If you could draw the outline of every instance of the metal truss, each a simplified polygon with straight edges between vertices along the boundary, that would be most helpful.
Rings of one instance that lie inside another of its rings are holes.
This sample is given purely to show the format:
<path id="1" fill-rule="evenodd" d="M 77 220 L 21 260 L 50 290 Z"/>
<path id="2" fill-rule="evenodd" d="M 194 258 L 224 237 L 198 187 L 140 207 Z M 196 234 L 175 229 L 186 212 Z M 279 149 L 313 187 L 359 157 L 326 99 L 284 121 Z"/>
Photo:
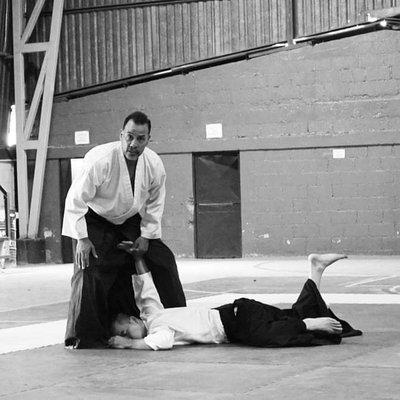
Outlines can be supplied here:
<path id="1" fill-rule="evenodd" d="M 19 238 L 35 238 L 38 234 L 42 195 L 53 101 L 55 79 L 58 55 L 64 0 L 54 0 L 53 4 L 50 34 L 48 42 L 28 43 L 30 37 L 46 0 L 37 0 L 29 19 L 25 25 L 24 18 L 25 0 L 13 0 L 13 31 L 14 53 L 14 75 L 17 143 L 16 147 L 17 153 L 18 189 Z M 24 53 L 45 52 L 44 57 L 31 104 L 26 107 Z M 36 157 L 31 200 L 29 205 L 27 150 L 36 150 Z M 31 139 L 32 129 L 41 103 L 39 130 L 37 139 Z"/>

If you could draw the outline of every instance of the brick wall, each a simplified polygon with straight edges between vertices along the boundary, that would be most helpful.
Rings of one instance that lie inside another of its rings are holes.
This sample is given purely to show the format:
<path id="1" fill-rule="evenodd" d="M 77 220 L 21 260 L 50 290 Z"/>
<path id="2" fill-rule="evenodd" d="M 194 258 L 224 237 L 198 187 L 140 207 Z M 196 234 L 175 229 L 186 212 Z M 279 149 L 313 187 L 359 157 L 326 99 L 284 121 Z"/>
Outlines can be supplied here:
<path id="1" fill-rule="evenodd" d="M 399 160 L 400 146 L 347 147 L 345 159 L 333 159 L 331 149 L 318 149 L 275 151 L 244 152 L 241 156 L 243 177 L 252 177 L 252 179 L 242 178 L 242 202 L 243 238 L 244 252 L 249 255 L 270 254 L 302 254 L 332 250 L 351 253 L 368 253 L 391 254 L 399 252 L 400 234 L 400 165 Z"/>
<path id="2" fill-rule="evenodd" d="M 400 39 L 396 32 L 384 31 L 274 54 L 246 61 L 234 63 L 173 77 L 55 104 L 50 145 L 73 145 L 73 131 L 88 128 L 92 134 L 92 143 L 103 143 L 116 137 L 123 118 L 134 108 L 144 109 L 152 118 L 154 139 L 161 150 L 170 151 L 193 147 L 193 143 L 206 147 L 204 135 L 206 122 L 223 122 L 225 139 L 235 140 L 231 147 L 247 146 L 250 140 L 257 149 L 257 144 L 267 138 L 359 135 L 396 132 L 400 117 L 398 113 L 400 106 Z"/>
<path id="3" fill-rule="evenodd" d="M 192 158 L 190 154 L 174 154 L 172 155 L 162 155 L 163 162 L 167 172 L 166 195 L 165 210 L 162 228 L 163 239 L 175 254 L 179 257 L 194 257 L 194 225 L 193 186 L 191 170 L 192 166 Z"/>
<path id="4" fill-rule="evenodd" d="M 164 237 L 178 254 L 193 255 L 192 214 L 190 200 L 192 193 L 191 153 L 197 151 L 240 150 L 241 156 L 243 254 L 302 254 L 308 251 L 321 251 L 332 249 L 354 253 L 370 253 L 385 254 L 400 253 L 399 224 L 399 184 L 400 60 L 400 37 L 397 32 L 381 31 L 288 51 L 163 79 L 55 104 L 53 115 L 49 155 L 54 157 L 83 155 L 88 148 L 73 146 L 73 131 L 88 129 L 91 134 L 92 145 L 114 140 L 118 134 L 122 120 L 133 109 L 141 109 L 148 113 L 153 123 L 153 140 L 151 147 L 160 153 L 165 161 L 169 178 L 167 202 L 164 221 Z M 205 123 L 222 122 L 224 138 L 220 140 L 205 140 Z M 332 159 L 332 151 L 334 147 L 346 148 L 346 159 Z M 176 204 L 171 196 L 178 196 Z"/>

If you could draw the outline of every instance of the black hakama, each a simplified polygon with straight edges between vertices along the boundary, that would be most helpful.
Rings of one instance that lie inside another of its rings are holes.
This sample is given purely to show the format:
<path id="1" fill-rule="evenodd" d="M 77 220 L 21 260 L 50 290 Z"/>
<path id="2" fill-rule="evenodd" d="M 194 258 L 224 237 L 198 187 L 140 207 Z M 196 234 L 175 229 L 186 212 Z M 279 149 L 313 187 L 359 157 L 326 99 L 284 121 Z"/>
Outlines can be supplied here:
<path id="1" fill-rule="evenodd" d="M 238 299 L 232 303 L 217 308 L 220 312 L 221 318 L 228 340 L 233 343 L 239 343 L 252 346 L 271 347 L 311 346 L 329 344 L 340 344 L 342 337 L 362 335 L 361 331 L 353 329 L 347 322 L 338 318 L 326 305 L 314 282 L 308 278 L 297 300 L 290 309 L 282 309 L 253 300 L 244 298 Z M 307 331 L 303 319 L 319 317 L 328 317 L 333 318 L 341 322 L 343 331 L 341 335 L 331 334 L 321 331 Z"/>
<path id="2" fill-rule="evenodd" d="M 90 209 L 85 216 L 88 230 L 88 236 L 94 245 L 98 256 L 97 260 L 90 254 L 89 267 L 83 270 L 74 265 L 74 274 L 71 281 L 71 294 L 65 340 L 65 345 L 80 348 L 86 348 L 105 347 L 111 334 L 111 322 L 118 312 L 124 313 L 128 315 L 139 316 L 139 311 L 135 304 L 132 283 L 132 275 L 135 271 L 134 260 L 132 256 L 115 246 L 123 240 L 135 241 L 140 235 L 140 223 L 141 219 L 138 214 L 130 218 L 121 225 L 115 225 L 109 222 Z M 144 258 L 151 273 L 162 303 L 165 308 L 186 306 L 186 302 L 173 253 L 160 239 L 149 240 L 149 248 Z"/>

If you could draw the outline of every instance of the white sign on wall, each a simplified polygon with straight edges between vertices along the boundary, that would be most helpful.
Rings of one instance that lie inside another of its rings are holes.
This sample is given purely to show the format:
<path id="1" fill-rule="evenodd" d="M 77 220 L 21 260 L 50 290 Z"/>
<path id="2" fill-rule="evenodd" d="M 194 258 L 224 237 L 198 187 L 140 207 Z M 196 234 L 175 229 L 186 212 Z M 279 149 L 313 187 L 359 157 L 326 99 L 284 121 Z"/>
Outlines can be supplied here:
<path id="1" fill-rule="evenodd" d="M 333 149 L 332 151 L 332 155 L 334 159 L 344 159 L 345 157 L 345 149 Z"/>
<path id="2" fill-rule="evenodd" d="M 222 124 L 220 123 L 216 123 L 214 124 L 206 124 L 206 138 L 208 139 L 221 138 L 223 137 L 222 128 Z"/>
<path id="3" fill-rule="evenodd" d="M 86 144 L 90 144 L 90 142 L 89 131 L 75 131 L 75 144 L 78 145 Z"/>

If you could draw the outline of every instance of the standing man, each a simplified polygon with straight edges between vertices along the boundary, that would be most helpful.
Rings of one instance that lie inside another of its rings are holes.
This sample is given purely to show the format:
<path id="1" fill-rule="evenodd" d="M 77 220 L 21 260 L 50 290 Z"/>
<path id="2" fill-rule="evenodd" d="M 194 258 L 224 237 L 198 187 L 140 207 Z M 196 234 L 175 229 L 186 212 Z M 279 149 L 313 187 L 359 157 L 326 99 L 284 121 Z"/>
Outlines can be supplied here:
<path id="1" fill-rule="evenodd" d="M 134 262 L 127 253 L 117 248 L 117 244 L 124 240 L 132 241 L 136 250 L 143 255 L 151 271 L 162 302 L 166 308 L 185 306 L 186 302 L 173 254 L 161 240 L 161 222 L 165 198 L 165 169 L 159 156 L 147 147 L 150 138 L 151 122 L 144 113 L 137 111 L 126 117 L 120 136 L 120 140 L 95 147 L 88 152 L 84 159 L 84 166 L 79 177 L 73 181 L 66 199 L 62 234 L 74 239 L 75 251 L 74 270 L 65 341 L 65 345 L 80 348 L 102 347 L 107 345 L 107 341 L 110 336 L 110 322 L 121 309 L 129 315 L 140 315 L 134 302 L 131 275 L 135 270 Z"/>

